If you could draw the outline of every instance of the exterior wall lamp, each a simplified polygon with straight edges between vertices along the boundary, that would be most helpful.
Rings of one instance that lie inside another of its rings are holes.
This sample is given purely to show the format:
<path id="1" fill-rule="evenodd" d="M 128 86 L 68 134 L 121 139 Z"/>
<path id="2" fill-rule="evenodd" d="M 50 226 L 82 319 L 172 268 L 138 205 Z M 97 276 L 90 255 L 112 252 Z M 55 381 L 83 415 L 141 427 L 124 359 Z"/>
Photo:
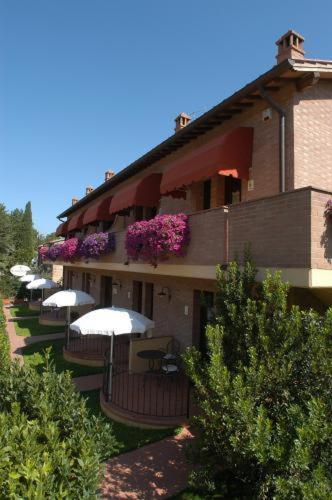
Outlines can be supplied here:
<path id="1" fill-rule="evenodd" d="M 120 281 L 118 280 L 119 281 L 114 281 L 112 284 L 112 290 L 114 294 L 117 294 L 118 290 L 120 290 L 122 287 L 122 285 Z"/>
<path id="2" fill-rule="evenodd" d="M 169 288 L 170 287 L 162 287 L 161 291 L 159 293 L 158 291 L 158 296 L 162 298 L 164 297 L 168 297 L 169 302 L 171 299 L 171 292 Z"/>

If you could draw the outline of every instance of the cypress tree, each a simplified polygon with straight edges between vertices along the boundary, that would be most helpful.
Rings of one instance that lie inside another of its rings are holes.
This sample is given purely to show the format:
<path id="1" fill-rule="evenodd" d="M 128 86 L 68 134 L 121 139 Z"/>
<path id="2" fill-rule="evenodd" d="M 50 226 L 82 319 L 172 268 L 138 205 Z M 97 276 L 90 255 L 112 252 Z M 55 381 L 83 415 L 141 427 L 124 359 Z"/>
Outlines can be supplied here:
<path id="1" fill-rule="evenodd" d="M 24 264 L 30 265 L 32 259 L 34 255 L 34 232 L 33 227 L 31 205 L 31 201 L 27 202 L 23 215 L 22 222 L 21 244 L 23 260 L 21 263 L 26 263 Z"/>

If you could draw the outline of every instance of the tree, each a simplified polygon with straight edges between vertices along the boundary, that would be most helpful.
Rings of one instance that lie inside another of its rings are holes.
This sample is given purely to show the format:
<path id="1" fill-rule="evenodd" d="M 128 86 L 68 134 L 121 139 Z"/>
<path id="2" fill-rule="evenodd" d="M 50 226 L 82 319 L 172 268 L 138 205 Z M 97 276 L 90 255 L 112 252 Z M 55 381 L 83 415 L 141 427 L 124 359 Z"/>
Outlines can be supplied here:
<path id="1" fill-rule="evenodd" d="M 22 263 L 31 264 L 32 259 L 34 255 L 36 249 L 34 247 L 34 232 L 33 227 L 31 205 L 30 200 L 26 205 L 23 215 L 22 222 L 22 233 L 21 237 L 22 245 L 22 250 L 23 258 Z"/>
<path id="2" fill-rule="evenodd" d="M 9 214 L 7 213 L 5 205 L 0 204 L 0 270 L 3 271 L 6 267 L 7 264 L 10 257 L 10 253 L 12 249 L 10 231 L 10 221 Z"/>
<path id="3" fill-rule="evenodd" d="M 205 464 L 191 476 L 193 484 L 206 490 L 214 491 L 225 498 L 296 498 L 328 499 L 332 487 L 331 428 L 331 350 L 332 308 L 323 317 L 312 311 L 302 311 L 296 306 L 289 308 L 287 304 L 288 287 L 277 274 L 268 276 L 260 287 L 254 282 L 255 270 L 247 261 L 242 271 L 236 263 L 231 264 L 227 272 L 218 270 L 218 289 L 215 321 L 207 326 L 208 356 L 205 360 L 195 348 L 189 349 L 185 357 L 187 371 L 193 383 L 199 410 L 196 420 L 199 437 L 196 451 L 199 464 Z"/>

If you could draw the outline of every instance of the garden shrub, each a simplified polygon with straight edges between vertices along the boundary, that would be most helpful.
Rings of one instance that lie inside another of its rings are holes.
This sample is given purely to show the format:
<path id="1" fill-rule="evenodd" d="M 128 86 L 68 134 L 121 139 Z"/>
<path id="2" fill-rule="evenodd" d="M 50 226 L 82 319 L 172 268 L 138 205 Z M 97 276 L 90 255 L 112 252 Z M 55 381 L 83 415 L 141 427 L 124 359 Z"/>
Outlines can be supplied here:
<path id="1" fill-rule="evenodd" d="M 0 336 L 0 498 L 10 498 L 45 499 L 49 498 L 84 499 L 96 498 L 96 492 L 100 477 L 100 462 L 119 450 L 110 426 L 101 419 L 90 415 L 83 398 L 75 390 L 69 372 L 56 373 L 46 354 L 44 372 L 39 374 L 32 368 L 9 362 L 8 355 L 8 346 L 3 329 L 3 323 L 0 319 Z"/>
<path id="2" fill-rule="evenodd" d="M 191 476 L 192 485 L 206 492 L 214 492 L 225 498 L 259 498 L 328 499 L 332 490 L 331 473 L 332 467 L 331 448 L 331 350 L 332 308 L 323 317 L 312 311 L 302 311 L 296 306 L 289 308 L 287 304 L 288 285 L 281 281 L 280 274 L 268 275 L 261 285 L 255 284 L 255 268 L 247 261 L 242 271 L 236 263 L 231 264 L 227 272 L 218 270 L 218 288 L 215 320 L 207 328 L 208 354 L 205 359 L 195 348 L 189 349 L 185 357 L 187 370 L 193 382 L 200 415 L 195 419 L 199 436 L 193 457 L 202 465 Z"/>

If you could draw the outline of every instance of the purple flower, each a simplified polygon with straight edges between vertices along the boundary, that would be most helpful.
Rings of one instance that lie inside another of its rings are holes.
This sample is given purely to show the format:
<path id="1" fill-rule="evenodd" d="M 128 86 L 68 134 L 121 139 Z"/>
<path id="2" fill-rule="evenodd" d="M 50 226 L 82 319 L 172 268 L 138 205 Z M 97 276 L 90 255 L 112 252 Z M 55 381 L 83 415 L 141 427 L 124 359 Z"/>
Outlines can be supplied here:
<path id="1" fill-rule="evenodd" d="M 61 254 L 62 250 L 62 244 L 56 244 L 54 245 L 49 247 L 47 254 L 47 256 L 51 261 L 55 261 Z"/>
<path id="2" fill-rule="evenodd" d="M 102 232 L 98 233 L 94 233 L 86 237 L 83 241 L 80 247 L 80 255 L 86 258 L 97 258 L 102 255 L 114 250 L 115 248 L 115 237 L 113 233 L 105 233 Z"/>
<path id="3" fill-rule="evenodd" d="M 190 239 L 190 233 L 187 215 L 181 213 L 176 215 L 157 215 L 153 220 L 136 222 L 127 228 L 125 245 L 128 257 L 134 260 L 140 259 L 145 262 L 148 262 L 155 266 L 160 261 L 168 259 L 171 255 L 184 256 L 186 252 Z"/>
<path id="4" fill-rule="evenodd" d="M 38 250 L 39 257 L 41 261 L 43 261 L 48 258 L 49 246 L 47 245 L 41 246 Z"/>
<path id="5" fill-rule="evenodd" d="M 81 240 L 75 237 L 67 239 L 60 245 L 61 249 L 59 256 L 60 259 L 66 261 L 71 261 L 79 257 L 80 253 Z"/>

